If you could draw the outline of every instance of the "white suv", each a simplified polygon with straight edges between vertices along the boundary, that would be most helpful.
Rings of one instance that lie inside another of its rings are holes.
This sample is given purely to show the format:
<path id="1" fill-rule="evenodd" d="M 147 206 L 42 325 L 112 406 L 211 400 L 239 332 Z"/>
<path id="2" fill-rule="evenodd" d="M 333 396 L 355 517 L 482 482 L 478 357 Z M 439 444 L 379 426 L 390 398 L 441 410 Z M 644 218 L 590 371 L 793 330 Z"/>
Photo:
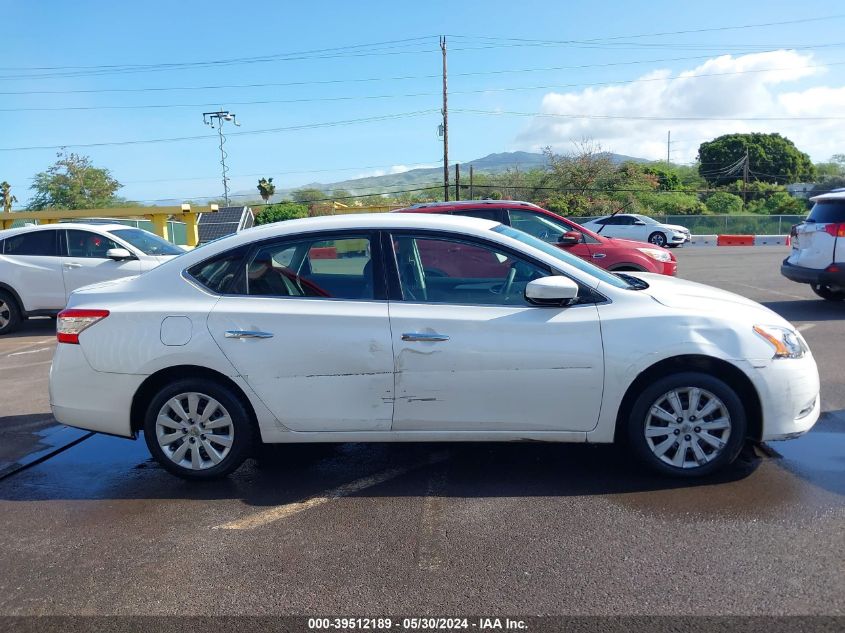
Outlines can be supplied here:
<path id="1" fill-rule="evenodd" d="M 144 230 L 120 224 L 98 224 L 65 223 L 42 226 L 31 226 L 0 231 L 0 335 L 11 332 L 28 316 L 54 315 L 64 308 L 70 293 L 82 286 L 140 274 L 185 251 L 165 240 Z"/>
<path id="2" fill-rule="evenodd" d="M 808 283 L 816 294 L 829 301 L 845 301 L 845 188 L 810 198 L 815 203 L 805 221 L 792 228 L 791 235 L 792 254 L 782 263 L 781 273 L 790 280 L 801 283 Z"/>

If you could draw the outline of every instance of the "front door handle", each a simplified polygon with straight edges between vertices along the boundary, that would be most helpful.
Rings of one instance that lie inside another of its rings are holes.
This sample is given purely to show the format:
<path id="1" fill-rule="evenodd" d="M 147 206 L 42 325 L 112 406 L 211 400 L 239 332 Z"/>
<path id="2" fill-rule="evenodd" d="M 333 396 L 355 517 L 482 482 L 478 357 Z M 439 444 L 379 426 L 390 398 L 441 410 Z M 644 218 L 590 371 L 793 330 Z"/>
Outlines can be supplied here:
<path id="1" fill-rule="evenodd" d="M 224 333 L 225 338 L 242 339 L 268 339 L 273 337 L 272 333 L 260 331 L 236 330 L 229 330 Z"/>
<path id="2" fill-rule="evenodd" d="M 403 341 L 437 342 L 449 341 L 450 337 L 446 335 L 435 333 L 403 333 L 401 337 Z"/>
<path id="3" fill-rule="evenodd" d="M 67 269 L 72 269 L 81 268 L 83 264 L 75 263 L 65 263 L 64 266 Z"/>

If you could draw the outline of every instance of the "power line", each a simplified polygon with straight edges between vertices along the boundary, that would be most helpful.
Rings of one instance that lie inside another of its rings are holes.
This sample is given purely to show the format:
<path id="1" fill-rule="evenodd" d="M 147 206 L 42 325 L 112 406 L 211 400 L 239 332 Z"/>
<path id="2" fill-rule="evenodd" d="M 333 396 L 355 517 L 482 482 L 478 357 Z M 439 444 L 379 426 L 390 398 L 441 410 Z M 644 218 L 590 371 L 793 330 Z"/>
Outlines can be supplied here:
<path id="1" fill-rule="evenodd" d="M 450 91 L 452 95 L 480 94 L 492 92 L 504 92 L 557 89 L 562 88 L 625 85 L 646 82 L 663 82 L 761 73 L 782 71 L 811 69 L 845 65 L 845 61 L 837 61 L 824 64 L 721 72 L 646 78 L 601 82 L 559 84 L 531 86 L 492 87 L 468 90 Z M 314 97 L 278 100 L 274 99 L 246 101 L 226 101 L 230 105 L 258 105 L 345 101 L 352 100 L 369 100 L 399 98 L 410 98 L 426 96 L 439 96 L 441 92 L 417 92 L 415 93 L 366 95 L 353 95 L 326 97 Z M 0 112 L 72 111 L 120 110 L 127 109 L 197 108 L 214 106 L 216 102 L 199 103 L 153 104 L 121 105 L 82 106 L 0 108 Z"/>
<path id="2" fill-rule="evenodd" d="M 810 121 L 845 120 L 845 116 L 820 117 L 816 116 L 781 117 L 694 117 L 672 116 L 638 116 L 573 114 L 536 113 L 509 111 L 491 111 L 475 109 L 455 109 L 451 111 L 466 114 L 473 114 L 495 116 L 507 115 L 512 116 L 543 117 L 572 119 L 631 120 L 678 121 Z"/>
<path id="3" fill-rule="evenodd" d="M 426 79 L 440 78 L 441 74 L 429 74 L 425 75 L 411 75 L 302 81 L 236 84 L 225 84 L 190 86 L 170 86 L 160 87 L 156 86 L 137 88 L 117 88 L 53 90 L 0 91 L 0 95 L 74 94 L 122 93 L 188 91 L 276 87 L 292 87 L 310 85 L 321 85 Z M 712 55 L 689 56 L 640 60 L 629 60 L 614 62 L 561 66 L 506 69 L 452 73 L 454 77 L 463 77 L 519 73 L 544 72 L 598 68 L 633 65 L 711 59 Z M 774 48 L 767 51 L 750 51 L 748 52 L 761 54 L 783 50 L 783 48 Z M 815 48 L 813 45 L 789 50 L 809 50 Z M 829 46 L 841 46 L 845 43 L 836 43 Z"/>
<path id="4" fill-rule="evenodd" d="M 355 124 L 408 118 L 437 112 L 436 108 L 402 113 L 354 119 L 264 129 L 234 132 L 228 136 L 239 136 L 265 134 L 350 125 Z M 69 143 L 46 146 L 6 147 L 0 148 L 0 151 L 21 151 L 32 150 L 61 149 L 69 147 L 82 148 L 162 143 L 190 141 L 214 138 L 215 135 L 198 135 L 194 136 L 149 139 L 143 139 L 79 144 Z"/>

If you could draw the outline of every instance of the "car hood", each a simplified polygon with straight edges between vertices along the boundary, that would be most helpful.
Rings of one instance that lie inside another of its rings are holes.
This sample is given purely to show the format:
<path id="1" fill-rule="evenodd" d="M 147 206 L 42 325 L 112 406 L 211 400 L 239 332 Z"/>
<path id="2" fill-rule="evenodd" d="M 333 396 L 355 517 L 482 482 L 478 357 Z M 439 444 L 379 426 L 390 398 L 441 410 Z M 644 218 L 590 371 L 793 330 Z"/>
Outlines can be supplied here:
<path id="1" fill-rule="evenodd" d="M 689 233 L 691 231 L 685 227 L 679 225 L 663 224 L 662 226 L 671 230 L 685 233 Z"/>
<path id="2" fill-rule="evenodd" d="M 603 236 L 612 246 L 626 248 L 640 248 L 659 249 L 656 246 L 647 242 L 617 238 L 612 238 Z"/>
<path id="3" fill-rule="evenodd" d="M 748 318 L 757 323 L 782 326 L 794 329 L 792 325 L 775 312 L 756 302 L 740 295 L 702 284 L 674 277 L 650 273 L 634 273 L 636 277 L 641 278 L 649 284 L 649 288 L 638 291 L 648 295 L 661 304 L 671 308 L 693 311 L 699 313 L 715 314 L 725 318 Z"/>

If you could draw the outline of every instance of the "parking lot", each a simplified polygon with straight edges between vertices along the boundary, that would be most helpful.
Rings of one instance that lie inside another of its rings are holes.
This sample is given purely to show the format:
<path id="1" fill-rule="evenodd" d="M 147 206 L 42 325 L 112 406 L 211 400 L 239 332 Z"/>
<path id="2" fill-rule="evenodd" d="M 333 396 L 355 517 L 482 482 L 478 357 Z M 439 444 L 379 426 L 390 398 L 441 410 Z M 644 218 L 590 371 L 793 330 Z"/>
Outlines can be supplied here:
<path id="1" fill-rule="evenodd" d="M 817 358 L 822 382 L 822 417 L 813 431 L 801 439 L 748 449 L 727 473 L 691 483 L 646 475 L 623 452 L 611 446 L 520 444 L 277 446 L 220 483 L 188 483 L 168 475 L 151 460 L 144 443 L 56 428 L 48 411 L 47 376 L 54 343 L 51 319 L 34 320 L 0 344 L 0 489 L 0 615 L 109 614 L 322 614 L 372 616 L 391 614 L 561 614 L 770 615 L 845 614 L 845 338 L 845 305 L 820 300 L 807 288 L 779 276 L 784 247 L 677 249 L 681 277 L 717 286 L 760 301 L 798 326 Z"/>

